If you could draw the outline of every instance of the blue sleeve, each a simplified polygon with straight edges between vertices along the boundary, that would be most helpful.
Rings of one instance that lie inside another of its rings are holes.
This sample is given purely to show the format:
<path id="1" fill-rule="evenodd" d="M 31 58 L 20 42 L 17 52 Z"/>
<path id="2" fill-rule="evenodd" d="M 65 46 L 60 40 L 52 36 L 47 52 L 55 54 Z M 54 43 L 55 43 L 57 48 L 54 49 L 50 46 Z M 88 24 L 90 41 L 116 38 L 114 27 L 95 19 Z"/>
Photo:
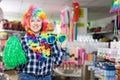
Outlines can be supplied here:
<path id="1" fill-rule="evenodd" d="M 60 49 L 59 50 L 56 43 L 54 44 L 53 44 L 51 49 L 52 59 L 54 63 L 56 66 L 60 66 L 61 62 L 62 63 L 65 52 L 64 50 Z"/>

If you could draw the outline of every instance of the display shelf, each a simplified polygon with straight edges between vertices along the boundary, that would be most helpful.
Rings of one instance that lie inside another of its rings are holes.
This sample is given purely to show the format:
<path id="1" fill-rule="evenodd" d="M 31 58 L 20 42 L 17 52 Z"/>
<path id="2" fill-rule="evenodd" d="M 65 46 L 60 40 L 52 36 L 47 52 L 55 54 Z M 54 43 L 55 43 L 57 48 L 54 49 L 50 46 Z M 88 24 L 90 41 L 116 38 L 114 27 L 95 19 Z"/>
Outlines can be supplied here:
<path id="1" fill-rule="evenodd" d="M 25 33 L 25 31 L 22 31 L 12 30 L 0 29 L 0 31 L 3 31 L 13 33 L 13 32 L 16 33 Z"/>
<path id="2" fill-rule="evenodd" d="M 103 31 L 99 32 L 90 32 L 87 34 L 102 34 L 113 33 L 113 31 Z"/>
<path id="3" fill-rule="evenodd" d="M 66 77 L 81 77 L 82 76 L 81 73 L 64 73 L 58 69 L 56 68 L 57 69 L 53 69 L 55 73 L 57 73 L 59 75 Z"/>
<path id="4" fill-rule="evenodd" d="M 116 59 L 114 58 L 108 58 L 100 56 L 97 56 L 97 61 L 104 61 L 102 62 L 106 61 L 113 62 L 115 63 Z"/>

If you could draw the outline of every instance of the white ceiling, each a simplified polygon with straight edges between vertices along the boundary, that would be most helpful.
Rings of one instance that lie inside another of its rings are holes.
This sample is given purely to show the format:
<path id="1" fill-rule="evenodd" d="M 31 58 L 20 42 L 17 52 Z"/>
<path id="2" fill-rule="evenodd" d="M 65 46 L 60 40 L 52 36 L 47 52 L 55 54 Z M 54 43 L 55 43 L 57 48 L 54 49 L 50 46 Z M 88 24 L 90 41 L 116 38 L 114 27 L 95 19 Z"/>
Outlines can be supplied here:
<path id="1" fill-rule="evenodd" d="M 32 4 L 33 4 L 38 7 L 42 8 L 45 12 L 47 14 L 48 18 L 57 19 L 61 18 L 60 17 L 60 11 L 66 7 L 66 6 L 71 7 L 73 1 L 79 1 L 80 7 L 88 8 L 88 20 L 94 20 L 107 17 L 110 16 L 111 16 L 113 15 L 109 13 L 111 2 L 111 0 L 3 0 L 0 2 L 0 6 L 3 10 L 5 18 L 6 16 L 10 16 L 11 18 L 15 17 L 13 18 L 22 18 L 22 16 L 26 9 L 28 9 L 28 7 Z"/>

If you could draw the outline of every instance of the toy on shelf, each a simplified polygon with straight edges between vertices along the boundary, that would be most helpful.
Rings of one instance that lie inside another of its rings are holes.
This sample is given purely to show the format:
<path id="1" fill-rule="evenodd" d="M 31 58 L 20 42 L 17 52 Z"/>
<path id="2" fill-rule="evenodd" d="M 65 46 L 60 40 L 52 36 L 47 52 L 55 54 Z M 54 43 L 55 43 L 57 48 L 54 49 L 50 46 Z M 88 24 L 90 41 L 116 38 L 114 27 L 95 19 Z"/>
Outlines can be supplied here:
<path id="1" fill-rule="evenodd" d="M 0 29 L 10 30 L 21 31 L 25 31 L 25 30 L 22 26 L 21 22 L 19 21 L 9 21 L 6 19 L 2 19 L 0 22 Z"/>

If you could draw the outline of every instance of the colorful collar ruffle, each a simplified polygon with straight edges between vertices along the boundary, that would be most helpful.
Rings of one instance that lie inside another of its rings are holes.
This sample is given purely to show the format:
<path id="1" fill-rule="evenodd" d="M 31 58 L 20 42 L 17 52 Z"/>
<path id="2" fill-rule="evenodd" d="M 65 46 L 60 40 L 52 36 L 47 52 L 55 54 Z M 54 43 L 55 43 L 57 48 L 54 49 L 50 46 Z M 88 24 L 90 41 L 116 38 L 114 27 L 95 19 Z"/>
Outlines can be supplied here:
<path id="1" fill-rule="evenodd" d="M 48 45 L 46 40 L 41 40 L 37 39 L 40 38 L 40 34 L 37 38 L 36 36 L 32 31 L 28 30 L 27 35 L 27 39 L 29 46 L 29 47 L 36 55 L 38 59 L 39 60 L 43 62 L 47 59 L 46 58 L 50 56 L 50 45 L 49 43 Z M 42 39 L 42 38 L 41 37 L 41 39 Z"/>

